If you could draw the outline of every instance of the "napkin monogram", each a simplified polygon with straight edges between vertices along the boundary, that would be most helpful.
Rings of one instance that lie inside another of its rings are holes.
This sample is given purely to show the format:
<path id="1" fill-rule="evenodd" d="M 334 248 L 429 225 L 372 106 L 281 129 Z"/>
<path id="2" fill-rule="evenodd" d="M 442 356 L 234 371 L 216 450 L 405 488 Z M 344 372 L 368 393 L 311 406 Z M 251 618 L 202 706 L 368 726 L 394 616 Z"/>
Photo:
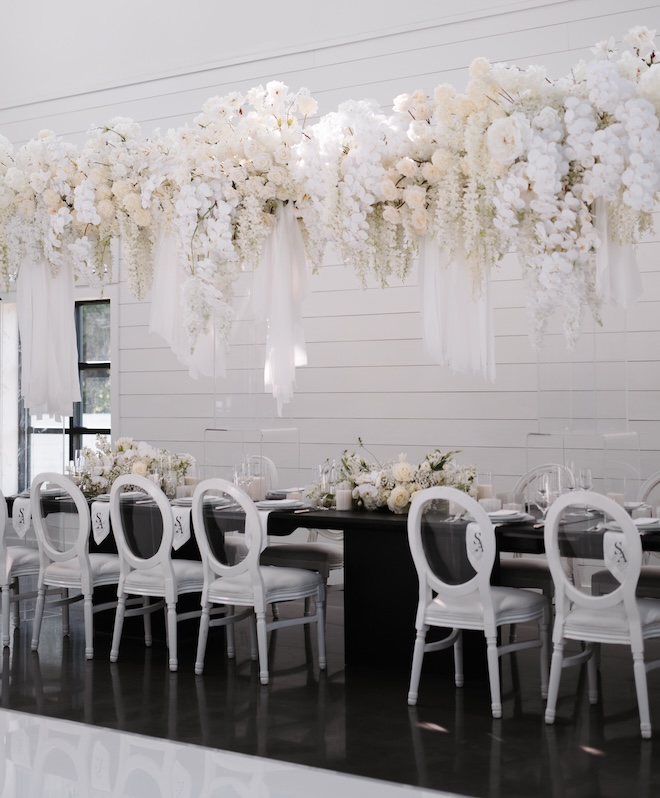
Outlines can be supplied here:
<path id="1" fill-rule="evenodd" d="M 174 523 L 174 534 L 172 546 L 173 550 L 177 550 L 182 546 L 190 539 L 191 535 L 190 527 L 191 523 L 191 507 L 172 507 Z"/>
<path id="2" fill-rule="evenodd" d="M 12 522 L 15 532 L 20 538 L 24 538 L 28 529 L 31 524 L 31 518 L 30 499 L 25 497 L 17 497 L 14 501 L 12 511 Z"/>
<path id="3" fill-rule="evenodd" d="M 91 507 L 91 515 L 92 531 L 95 542 L 99 545 L 110 533 L 110 506 L 109 502 L 94 501 Z"/>

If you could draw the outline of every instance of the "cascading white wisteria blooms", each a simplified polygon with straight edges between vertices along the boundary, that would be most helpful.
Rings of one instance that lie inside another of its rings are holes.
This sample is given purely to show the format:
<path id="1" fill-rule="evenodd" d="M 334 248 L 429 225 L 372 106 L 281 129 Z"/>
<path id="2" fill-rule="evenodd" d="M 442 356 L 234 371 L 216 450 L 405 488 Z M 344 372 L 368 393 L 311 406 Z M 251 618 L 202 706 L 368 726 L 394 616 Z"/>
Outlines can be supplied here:
<path id="1" fill-rule="evenodd" d="M 552 81 L 541 66 L 519 68 L 475 59 L 464 94 L 443 83 L 433 91 L 419 90 L 395 97 L 392 114 L 370 100 L 351 100 L 319 118 L 317 103 L 305 88 L 295 92 L 279 81 L 207 100 L 192 125 L 145 137 L 134 120 L 119 117 L 93 129 L 79 150 L 46 130 L 14 152 L 10 143 L 0 136 L 0 275 L 6 284 L 15 278 L 22 264 L 45 258 L 54 274 L 66 262 L 82 280 L 101 285 L 111 277 L 110 240 L 120 237 L 129 288 L 138 299 L 144 296 L 152 282 L 154 241 L 163 233 L 176 240 L 185 325 L 191 349 L 211 325 L 227 338 L 233 316 L 233 287 L 242 270 L 257 270 L 279 207 L 293 208 L 311 266 L 319 267 L 328 242 L 364 281 L 371 274 L 385 286 L 390 276 L 405 277 L 421 242 L 433 239 L 444 255 L 437 262 L 460 264 L 461 274 L 469 271 L 476 293 L 507 250 L 517 251 L 527 288 L 532 342 L 538 345 L 549 317 L 560 311 L 568 344 L 574 344 L 586 308 L 598 319 L 600 304 L 612 297 L 598 288 L 597 271 L 607 264 L 608 243 L 630 249 L 649 226 L 660 188 L 660 61 L 652 31 L 640 26 L 629 31 L 618 46 L 612 39 L 594 46 L 591 59 L 577 64 L 566 76 Z"/>

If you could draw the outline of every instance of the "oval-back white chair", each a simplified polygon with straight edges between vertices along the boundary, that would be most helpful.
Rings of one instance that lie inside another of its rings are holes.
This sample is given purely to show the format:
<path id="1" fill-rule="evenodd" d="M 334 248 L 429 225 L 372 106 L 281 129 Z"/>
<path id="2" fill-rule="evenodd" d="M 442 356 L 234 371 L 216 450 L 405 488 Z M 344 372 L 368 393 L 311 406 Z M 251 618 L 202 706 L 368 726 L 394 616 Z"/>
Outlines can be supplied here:
<path id="1" fill-rule="evenodd" d="M 193 496 L 193 525 L 204 568 L 204 583 L 202 597 L 202 610 L 195 670 L 198 675 L 203 672 L 205 652 L 210 622 L 211 605 L 222 604 L 229 606 L 253 608 L 256 616 L 258 657 L 261 683 L 266 685 L 269 680 L 267 637 L 268 631 L 287 626 L 317 623 L 317 633 L 319 666 L 322 671 L 326 668 L 325 637 L 325 582 L 318 573 L 300 568 L 261 565 L 260 558 L 266 543 L 266 535 L 254 503 L 246 493 L 226 480 L 215 478 L 198 483 Z M 224 563 L 214 554 L 211 536 L 218 531 L 208 529 L 205 521 L 204 500 L 207 494 L 224 496 L 232 500 L 236 509 L 218 509 L 230 519 L 235 512 L 237 524 L 243 528 L 246 547 L 242 558 L 232 563 Z M 282 620 L 266 621 L 267 605 L 307 598 L 315 599 L 316 609 L 313 615 L 302 615 Z"/>
<path id="2" fill-rule="evenodd" d="M 93 658 L 93 614 L 115 606 L 115 602 L 93 605 L 93 592 L 96 587 L 116 584 L 119 578 L 119 557 L 114 553 L 90 553 L 88 549 L 90 529 L 90 512 L 88 503 L 81 491 L 68 477 L 52 472 L 38 474 L 33 480 L 30 491 L 32 520 L 39 548 L 40 565 L 37 588 L 38 592 L 32 638 L 32 650 L 38 649 L 47 587 L 81 591 L 80 593 L 48 604 L 54 606 L 80 600 L 84 600 L 85 655 L 87 659 Z M 77 517 L 71 512 L 44 513 L 41 489 L 46 482 L 62 490 L 60 499 L 68 499 L 73 503 Z M 68 635 L 68 613 L 63 618 L 63 633 Z"/>
<path id="3" fill-rule="evenodd" d="M 554 469 L 558 470 L 562 478 L 565 479 L 567 486 L 571 490 L 575 488 L 575 478 L 571 469 L 562 464 L 556 463 L 546 463 L 532 468 L 519 478 L 512 489 L 512 493 L 517 494 L 526 494 L 529 487 L 532 484 L 543 474 Z"/>
<path id="4" fill-rule="evenodd" d="M 639 491 L 638 500 L 642 502 L 647 502 L 654 489 L 660 485 L 660 470 L 651 475 L 642 485 Z"/>
<path id="5" fill-rule="evenodd" d="M 548 512 L 544 534 L 546 551 L 555 586 L 555 620 L 553 634 L 553 652 L 545 719 L 548 724 L 554 723 L 561 672 L 567 665 L 588 662 L 589 696 L 591 703 L 597 703 L 598 693 L 595 652 L 599 643 L 627 645 L 631 648 L 642 738 L 651 737 L 651 729 L 646 672 L 660 665 L 660 660 L 645 663 L 645 639 L 660 637 L 660 601 L 636 598 L 635 592 L 642 562 L 642 550 L 639 531 L 625 509 L 611 499 L 595 492 L 577 491 L 557 498 Z M 574 505 L 601 510 L 620 526 L 620 531 L 605 531 L 603 539 L 603 558 L 608 570 L 616 577 L 618 585 L 612 592 L 599 596 L 587 594 L 570 582 L 561 563 L 559 544 L 559 527 L 562 514 L 567 508 Z M 564 657 L 564 643 L 566 639 L 586 642 L 584 650 L 570 657 Z"/>
<path id="6" fill-rule="evenodd" d="M 178 666 L 177 639 L 177 622 L 199 616 L 199 610 L 177 614 L 177 596 L 188 593 L 202 593 L 203 571 L 201 562 L 184 559 L 173 559 L 171 555 L 174 532 L 174 519 L 171 506 L 165 493 L 148 478 L 132 474 L 126 474 L 117 478 L 111 487 L 110 506 L 111 524 L 119 555 L 120 569 L 117 591 L 118 601 L 110 657 L 111 662 L 117 661 L 128 596 L 155 597 L 164 600 L 166 607 L 166 629 L 169 648 L 169 669 L 176 672 Z M 133 551 L 129 544 L 125 529 L 122 508 L 122 491 L 130 485 L 145 494 L 145 500 L 151 500 L 159 513 L 162 521 L 162 534 L 158 548 L 151 556 L 143 557 Z M 144 609 L 153 611 L 163 605 L 157 602 Z"/>
<path id="7" fill-rule="evenodd" d="M 425 653 L 454 646 L 455 668 L 455 684 L 460 687 L 463 683 L 461 630 L 481 630 L 485 635 L 493 717 L 500 718 L 502 713 L 499 667 L 499 657 L 505 653 L 531 647 L 541 647 L 541 686 L 543 695 L 547 689 L 547 630 L 548 608 L 547 601 L 542 595 L 514 588 L 491 586 L 490 581 L 496 554 L 496 543 L 493 525 L 483 508 L 467 494 L 450 487 L 435 487 L 417 492 L 413 498 L 408 517 L 408 534 L 410 549 L 419 580 L 419 598 L 416 617 L 416 634 L 408 700 L 409 705 L 416 705 L 423 658 Z M 436 572 L 424 546 L 423 525 L 430 501 L 447 500 L 464 508 L 475 520 L 468 523 L 460 546 L 464 548 L 474 572 L 473 576 L 457 584 L 446 581 Z M 500 647 L 497 643 L 497 631 L 502 625 L 522 623 L 535 620 L 539 627 L 539 638 Z M 450 636 L 438 642 L 425 643 L 429 626 L 452 629 Z"/>
<path id="8" fill-rule="evenodd" d="M 13 605 L 13 613 L 14 625 L 18 627 L 19 619 L 19 602 L 23 600 L 36 597 L 36 591 L 20 592 L 20 578 L 39 575 L 39 554 L 36 546 L 28 546 L 21 543 L 8 543 L 6 535 L 9 529 L 9 525 L 6 499 L 0 491 L 0 589 L 2 593 L 2 646 L 8 646 L 10 634 L 10 605 Z"/>

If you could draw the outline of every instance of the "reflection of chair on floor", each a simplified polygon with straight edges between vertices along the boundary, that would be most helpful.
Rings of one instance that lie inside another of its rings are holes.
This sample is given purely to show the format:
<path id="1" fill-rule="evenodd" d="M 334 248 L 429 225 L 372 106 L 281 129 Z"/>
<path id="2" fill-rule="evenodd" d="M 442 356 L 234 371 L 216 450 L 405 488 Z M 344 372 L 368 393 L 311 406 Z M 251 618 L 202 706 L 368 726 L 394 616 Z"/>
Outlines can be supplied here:
<path id="1" fill-rule="evenodd" d="M 660 602 L 634 596 L 642 560 L 642 552 L 639 531 L 625 509 L 611 499 L 593 492 L 580 491 L 559 497 L 550 509 L 545 526 L 545 546 L 555 584 L 556 610 L 553 638 L 553 650 L 548 699 L 545 716 L 546 723 L 554 723 L 561 671 L 566 665 L 588 663 L 589 697 L 592 704 L 598 701 L 596 654 L 599 644 L 608 643 L 630 646 L 632 655 L 642 738 L 651 737 L 651 726 L 646 672 L 660 665 L 660 660 L 645 662 L 645 640 L 660 637 Z M 621 531 L 606 531 L 603 536 L 603 561 L 620 584 L 613 592 L 599 596 L 585 594 L 568 580 L 560 561 L 558 539 L 560 518 L 563 512 L 572 505 L 587 505 L 603 511 L 620 526 Z M 584 650 L 574 656 L 564 657 L 564 640 L 576 640 L 586 643 Z"/>
<path id="2" fill-rule="evenodd" d="M 502 712 L 499 667 L 499 659 L 504 653 L 540 646 L 541 688 L 543 694 L 547 688 L 547 626 L 549 609 L 545 597 L 529 591 L 489 585 L 496 554 L 495 536 L 492 524 L 483 508 L 466 493 L 447 487 L 438 487 L 419 491 L 413 498 L 408 517 L 408 534 L 411 552 L 419 580 L 419 600 L 415 625 L 417 630 L 408 698 L 408 704 L 413 705 L 417 702 L 418 688 L 424 654 L 454 645 L 456 686 L 463 686 L 463 671 L 462 630 L 481 630 L 486 638 L 492 714 L 498 719 Z M 473 575 L 460 582 L 440 573 L 443 563 L 432 562 L 431 544 L 422 532 L 432 526 L 432 516 L 425 513 L 429 503 L 438 499 L 453 502 L 468 511 L 474 520 L 466 526 L 463 540 L 456 547 L 466 552 Z M 497 645 L 498 629 L 504 625 L 522 623 L 536 620 L 539 628 L 539 638 L 501 646 Z M 452 629 L 451 635 L 437 642 L 426 643 L 426 635 L 430 626 Z"/>
<path id="3" fill-rule="evenodd" d="M 35 755 L 31 772 L 31 781 L 29 795 L 39 796 L 52 795 L 92 795 L 89 770 L 91 727 L 47 718 L 40 723 Z"/>

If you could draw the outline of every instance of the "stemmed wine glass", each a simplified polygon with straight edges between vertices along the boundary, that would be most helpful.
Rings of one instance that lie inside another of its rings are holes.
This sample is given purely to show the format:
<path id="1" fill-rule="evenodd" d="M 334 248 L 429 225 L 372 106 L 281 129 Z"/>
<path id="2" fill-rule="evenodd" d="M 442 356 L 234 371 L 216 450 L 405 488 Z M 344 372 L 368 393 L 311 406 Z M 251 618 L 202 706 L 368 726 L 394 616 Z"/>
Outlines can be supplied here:
<path id="1" fill-rule="evenodd" d="M 593 487 L 593 478 L 591 468 L 580 468 L 577 473 L 577 484 L 580 489 L 587 491 L 591 490 Z M 592 512 L 587 504 L 584 509 L 588 515 Z"/>
<path id="2" fill-rule="evenodd" d="M 541 510 L 543 523 L 545 523 L 546 516 L 549 508 L 560 493 L 560 487 L 559 474 L 555 469 L 544 473 L 539 476 L 537 480 L 536 491 L 536 505 Z"/>

